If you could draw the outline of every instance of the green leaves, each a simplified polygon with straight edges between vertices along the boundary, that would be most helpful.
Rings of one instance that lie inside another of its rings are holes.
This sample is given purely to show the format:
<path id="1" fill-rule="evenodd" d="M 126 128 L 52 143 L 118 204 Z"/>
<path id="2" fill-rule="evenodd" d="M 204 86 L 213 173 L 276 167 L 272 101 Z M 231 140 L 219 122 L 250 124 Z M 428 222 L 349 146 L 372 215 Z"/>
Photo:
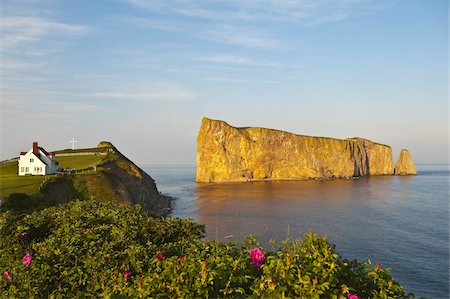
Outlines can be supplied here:
<path id="1" fill-rule="evenodd" d="M 138 206 L 133 207 L 92 201 L 77 201 L 49 208 L 24 216 L 6 212 L 0 214 L 0 273 L 8 272 L 10 276 L 0 277 L 0 297 L 101 297 L 122 296 L 141 298 L 152 297 L 178 298 L 239 297 L 255 296 L 261 297 L 344 298 L 350 292 L 358 294 L 360 298 L 397 298 L 403 296 L 403 288 L 389 276 L 389 269 L 383 269 L 378 265 L 342 260 L 325 238 L 308 232 L 302 240 L 285 240 L 276 252 L 265 251 L 254 236 L 249 236 L 239 247 L 235 243 L 203 242 L 204 226 L 195 223 L 188 219 L 153 218 Z M 253 247 L 261 248 L 266 258 L 259 267 L 252 265 L 249 254 Z M 22 258 L 27 251 L 34 256 L 29 268 L 22 264 Z"/>

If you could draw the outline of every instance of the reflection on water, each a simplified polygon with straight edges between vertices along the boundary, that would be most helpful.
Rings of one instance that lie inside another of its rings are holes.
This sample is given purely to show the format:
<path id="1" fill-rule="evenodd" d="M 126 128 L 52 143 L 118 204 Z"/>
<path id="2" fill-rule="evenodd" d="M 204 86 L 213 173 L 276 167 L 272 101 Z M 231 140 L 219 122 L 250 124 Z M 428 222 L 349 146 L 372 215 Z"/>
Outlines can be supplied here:
<path id="1" fill-rule="evenodd" d="M 448 166 L 418 166 L 419 175 L 406 177 L 392 176 L 369 177 L 352 180 L 343 179 L 320 181 L 279 181 L 229 184 L 195 184 L 195 167 L 154 167 L 144 168 L 155 180 L 161 192 L 177 197 L 172 215 L 176 217 L 191 218 L 198 222 L 206 225 L 207 239 L 232 240 L 240 240 L 250 233 L 258 236 L 261 242 L 267 244 L 271 238 L 280 241 L 288 236 L 297 237 L 311 229 L 316 233 L 327 236 L 342 256 L 353 259 L 379 261 L 386 267 L 392 268 L 392 276 L 406 287 L 407 291 L 414 291 L 418 297 L 441 298 L 449 298 L 449 175 Z"/>
<path id="2" fill-rule="evenodd" d="M 303 234 L 311 229 L 319 234 L 332 235 L 344 231 L 354 223 L 357 218 L 366 217 L 360 214 L 352 214 L 351 210 L 355 209 L 355 204 L 359 204 L 375 206 L 383 204 L 383 199 L 392 197 L 392 177 L 374 177 L 351 180 L 303 181 L 280 181 L 227 184 L 197 185 L 194 192 L 197 198 L 197 221 L 207 226 L 207 239 L 226 239 L 233 235 L 233 239 L 240 240 L 245 236 L 251 233 L 259 236 L 261 241 L 266 243 L 271 239 L 280 240 L 289 235 L 295 237 Z M 370 198 L 370 202 L 366 201 Z"/>
<path id="3" fill-rule="evenodd" d="M 227 184 L 197 185 L 194 192 L 197 199 L 197 221 L 206 224 L 208 239 L 219 239 L 229 238 L 231 234 L 235 240 L 240 240 L 245 236 L 251 233 L 257 235 L 263 243 L 267 243 L 271 238 L 279 241 L 289 235 L 295 237 L 300 236 L 311 229 L 317 233 L 334 237 L 349 233 L 349 227 L 358 231 L 361 227 L 359 221 L 374 222 L 379 220 L 374 211 L 389 208 L 389 199 L 398 197 L 394 194 L 392 177 L 374 177 L 351 180 L 304 181 L 282 181 Z M 407 181 L 404 181 L 405 186 L 407 191 Z"/>

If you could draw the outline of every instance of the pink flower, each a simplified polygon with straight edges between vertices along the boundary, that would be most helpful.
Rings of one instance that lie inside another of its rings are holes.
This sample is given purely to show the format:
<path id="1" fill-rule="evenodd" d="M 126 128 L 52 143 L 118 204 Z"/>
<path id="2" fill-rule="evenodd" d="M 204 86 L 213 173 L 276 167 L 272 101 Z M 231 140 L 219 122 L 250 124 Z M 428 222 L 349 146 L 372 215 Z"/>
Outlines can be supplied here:
<path id="1" fill-rule="evenodd" d="M 262 265 L 262 264 L 265 259 L 265 257 L 262 251 L 257 247 L 256 247 L 252 249 L 250 253 L 250 259 L 252 263 L 255 267 L 258 267 Z"/>
<path id="2" fill-rule="evenodd" d="M 381 268 L 381 264 L 382 266 L 381 262 L 377 262 L 376 268 L 378 269 Z"/>
<path id="3" fill-rule="evenodd" d="M 12 278 L 9 272 L 5 271 L 3 274 L 3 277 L 8 280 L 11 281 L 12 279 Z"/>
<path id="4" fill-rule="evenodd" d="M 138 286 L 141 286 L 142 284 L 142 278 L 139 278 L 137 281 Z"/>
<path id="5" fill-rule="evenodd" d="M 348 299 L 359 299 L 358 295 L 356 294 L 348 293 L 347 296 Z"/>
<path id="6" fill-rule="evenodd" d="M 27 252 L 27 254 L 23 257 L 22 262 L 24 265 L 29 266 L 30 266 L 31 260 L 32 260 L 32 256 L 31 254 Z"/>
<path id="7" fill-rule="evenodd" d="M 155 257 L 159 260 L 163 260 L 164 258 L 164 254 L 161 252 L 157 252 L 159 253 L 156 253 Z"/>
<path id="8" fill-rule="evenodd" d="M 184 257 L 183 256 L 179 256 L 179 262 L 182 264 L 184 261 Z"/>
<path id="9" fill-rule="evenodd" d="M 130 276 L 130 272 L 125 272 L 123 275 L 124 279 L 127 280 L 128 280 L 129 276 Z"/>

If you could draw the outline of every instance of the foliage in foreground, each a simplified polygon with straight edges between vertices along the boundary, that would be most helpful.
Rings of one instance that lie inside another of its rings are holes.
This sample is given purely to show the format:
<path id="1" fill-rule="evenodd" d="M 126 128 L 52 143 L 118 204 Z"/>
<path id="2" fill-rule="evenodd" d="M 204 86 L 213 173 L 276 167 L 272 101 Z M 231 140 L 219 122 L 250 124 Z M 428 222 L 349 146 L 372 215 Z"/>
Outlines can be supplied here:
<path id="1" fill-rule="evenodd" d="M 87 297 L 91 296 L 162 297 L 254 297 L 349 298 L 394 298 L 404 297 L 403 288 L 389 276 L 389 270 L 376 265 L 341 260 L 326 238 L 309 233 L 301 240 L 284 241 L 277 251 L 265 251 L 255 238 L 249 237 L 240 245 L 201 241 L 204 227 L 189 220 L 153 218 L 140 208 L 92 201 L 76 201 L 21 216 L 11 211 L 0 213 L 0 297 Z"/>

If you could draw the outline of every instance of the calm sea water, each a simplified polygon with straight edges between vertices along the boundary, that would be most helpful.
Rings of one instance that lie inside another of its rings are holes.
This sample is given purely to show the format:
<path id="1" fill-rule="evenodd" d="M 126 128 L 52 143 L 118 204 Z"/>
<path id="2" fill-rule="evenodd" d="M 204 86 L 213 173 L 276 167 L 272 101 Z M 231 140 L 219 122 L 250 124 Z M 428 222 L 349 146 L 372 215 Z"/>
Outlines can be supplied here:
<path id="1" fill-rule="evenodd" d="M 155 180 L 160 191 L 176 198 L 172 217 L 191 218 L 206 225 L 207 239 L 232 240 L 241 240 L 250 233 L 257 235 L 261 241 L 267 243 L 270 238 L 280 241 L 288 236 L 294 237 L 302 235 L 310 229 L 319 234 L 327 236 L 330 242 L 336 245 L 336 250 L 345 258 L 362 260 L 381 261 L 384 267 L 392 268 L 393 277 L 418 297 L 423 296 L 430 298 L 449 298 L 449 172 L 448 165 L 418 165 L 419 175 L 406 177 L 391 176 L 362 178 L 353 180 L 256 182 L 252 183 L 220 184 L 195 184 L 195 166 L 147 166 L 143 167 Z"/>

